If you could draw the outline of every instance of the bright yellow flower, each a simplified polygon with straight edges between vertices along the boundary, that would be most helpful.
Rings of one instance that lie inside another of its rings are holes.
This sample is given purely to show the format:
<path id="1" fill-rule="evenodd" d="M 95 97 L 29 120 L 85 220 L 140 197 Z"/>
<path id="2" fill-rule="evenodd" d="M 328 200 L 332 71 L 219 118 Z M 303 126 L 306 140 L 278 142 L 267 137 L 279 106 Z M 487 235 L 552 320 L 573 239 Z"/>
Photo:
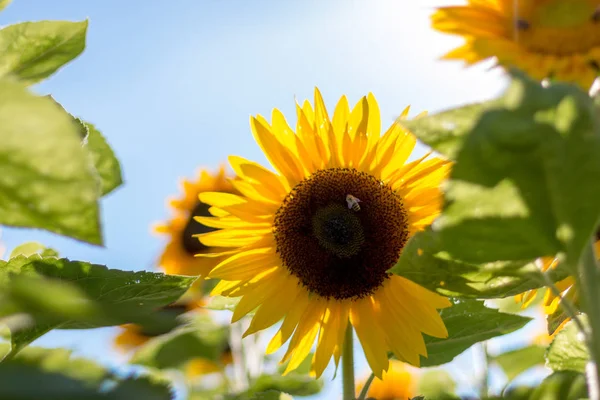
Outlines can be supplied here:
<path id="1" fill-rule="evenodd" d="M 561 296 L 556 296 L 550 289 L 546 289 L 543 302 L 543 310 L 546 315 L 553 315 L 557 310 L 563 297 L 569 299 L 572 303 L 576 303 L 579 297 L 579 293 L 575 283 L 575 278 L 570 276 L 554 284 L 561 293 Z M 534 289 L 515 296 L 515 300 L 522 303 L 522 308 L 528 307 L 534 299 L 537 293 L 537 289 Z M 551 257 L 544 257 L 540 259 L 542 271 L 546 271 L 550 268 L 554 268 L 558 265 L 558 260 Z M 595 253 L 600 256 L 600 238 L 595 243 Z M 555 333 L 562 329 L 569 320 L 567 317 L 555 331 Z"/>
<path id="2" fill-rule="evenodd" d="M 198 222 L 221 230 L 198 236 L 205 245 L 226 247 L 228 257 L 210 272 L 209 277 L 222 279 L 211 293 L 241 298 L 233 314 L 233 322 L 256 309 L 246 336 L 269 327 L 283 318 L 283 324 L 268 346 L 267 352 L 272 353 L 291 339 L 282 363 L 289 360 L 286 373 L 297 368 L 307 356 L 316 339 L 317 345 L 312 364 L 313 375 L 320 376 L 332 357 L 338 364 L 348 320 L 354 327 L 371 368 L 378 378 L 388 367 L 388 351 L 416 366 L 427 353 L 421 332 L 437 337 L 447 337 L 447 331 L 436 309 L 450 307 L 449 300 L 406 279 L 387 272 L 397 261 L 404 246 L 411 235 L 429 225 L 439 213 L 442 202 L 439 186 L 449 170 L 449 161 L 425 156 L 415 161 L 406 163 L 417 139 L 395 123 L 382 136 L 379 109 L 373 94 L 363 97 L 351 112 L 346 97 L 341 98 L 330 121 L 319 90 L 315 90 L 315 108 L 307 101 L 297 108 L 297 124 L 294 132 L 280 111 L 274 109 L 271 123 L 261 116 L 250 118 L 254 137 L 277 172 L 272 172 L 253 162 L 233 156 L 228 159 L 240 180 L 233 183 L 241 194 L 200 193 L 201 201 L 213 206 L 211 211 L 216 217 L 197 217 Z"/>
<path id="3" fill-rule="evenodd" d="M 155 232 L 168 235 L 169 241 L 160 257 L 159 264 L 167 274 L 195 275 L 204 276 L 216 265 L 223 260 L 223 257 L 196 257 L 195 254 L 211 254 L 216 252 L 214 248 L 202 244 L 193 235 L 212 231 L 216 229 L 208 227 L 194 220 L 193 216 L 208 216 L 208 206 L 198 200 L 198 195 L 203 192 L 218 191 L 232 193 L 237 193 L 226 176 L 224 166 L 216 173 L 211 173 L 205 170 L 200 171 L 199 177 L 194 181 L 182 180 L 182 186 L 184 193 L 182 198 L 169 200 L 169 204 L 174 211 L 174 215 L 172 219 L 155 227 Z"/>
<path id="4" fill-rule="evenodd" d="M 415 395 L 416 381 L 414 376 L 410 373 L 402 362 L 395 360 L 391 360 L 389 370 L 383 373 L 382 379 L 376 378 L 373 381 L 367 393 L 367 398 L 377 400 L 406 400 L 411 398 Z M 357 388 L 357 395 L 359 394 L 365 383 L 360 383 Z"/>
<path id="5" fill-rule="evenodd" d="M 433 27 L 439 31 L 462 36 L 466 39 L 466 43 L 445 55 L 445 59 L 462 59 L 468 64 L 474 64 L 488 58 L 495 57 L 499 64 L 506 67 L 516 67 L 523 70 L 536 79 L 554 78 L 561 81 L 574 82 L 586 89 L 590 88 L 600 71 L 600 0 L 468 0 L 468 5 L 460 6 L 442 7 L 432 17 Z"/>

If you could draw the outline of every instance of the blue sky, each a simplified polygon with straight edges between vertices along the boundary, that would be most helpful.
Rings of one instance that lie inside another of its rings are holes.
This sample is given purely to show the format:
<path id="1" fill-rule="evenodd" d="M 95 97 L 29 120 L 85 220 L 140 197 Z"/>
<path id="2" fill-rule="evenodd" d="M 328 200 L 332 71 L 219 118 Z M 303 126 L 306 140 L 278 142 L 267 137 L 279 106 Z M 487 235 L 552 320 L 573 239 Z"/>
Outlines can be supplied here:
<path id="1" fill-rule="evenodd" d="M 383 122 L 391 123 L 408 103 L 416 114 L 426 109 L 431 112 L 496 96 L 507 84 L 501 72 L 485 66 L 466 70 L 458 63 L 438 61 L 438 57 L 458 43 L 456 39 L 440 35 L 429 28 L 428 17 L 434 7 L 449 1 L 343 0 L 268 1 L 264 0 L 183 0 L 168 2 L 155 0 L 103 1 L 61 0 L 15 0 L 0 16 L 0 25 L 31 20 L 90 20 L 87 48 L 81 56 L 34 90 L 52 94 L 68 111 L 95 124 L 111 144 L 122 163 L 125 185 L 101 201 L 106 247 L 94 247 L 39 231 L 2 229 L 2 240 L 9 249 L 24 241 L 36 240 L 55 248 L 63 255 L 128 270 L 152 269 L 163 242 L 149 233 L 149 225 L 166 217 L 165 198 L 178 192 L 178 178 L 193 176 L 198 167 L 215 167 L 233 153 L 261 162 L 266 161 L 249 132 L 249 116 L 258 113 L 269 117 L 272 107 L 280 108 L 294 123 L 294 99 L 312 98 L 313 89 L 317 85 L 331 108 L 343 93 L 354 103 L 363 95 L 373 91 L 380 104 Z M 82 332 L 52 332 L 36 343 L 45 346 L 68 346 L 108 364 L 119 364 L 119 360 L 109 348 L 113 328 Z M 336 393 L 339 388 L 332 384 L 329 393 Z"/>

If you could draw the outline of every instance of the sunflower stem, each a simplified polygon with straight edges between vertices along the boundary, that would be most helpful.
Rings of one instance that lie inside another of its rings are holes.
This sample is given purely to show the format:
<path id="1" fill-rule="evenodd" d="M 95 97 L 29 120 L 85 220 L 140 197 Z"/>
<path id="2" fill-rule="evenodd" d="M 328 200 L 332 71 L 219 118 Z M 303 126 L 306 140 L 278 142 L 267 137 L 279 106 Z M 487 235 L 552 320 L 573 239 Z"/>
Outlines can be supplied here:
<path id="1" fill-rule="evenodd" d="M 369 377 L 365 383 L 361 391 L 357 400 L 365 400 L 369 389 L 375 377 L 374 373 L 371 373 Z"/>
<path id="2" fill-rule="evenodd" d="M 582 299 L 583 308 L 588 317 L 589 324 L 591 328 L 591 334 L 587 334 L 587 343 L 591 357 L 591 364 L 590 371 L 595 379 L 588 379 L 590 400 L 600 400 L 600 371 L 598 367 L 600 359 L 600 270 L 598 267 L 594 250 L 594 244 L 591 240 L 586 247 L 582 257 L 578 264 L 578 275 L 577 273 L 578 284 L 583 294 Z"/>
<path id="3" fill-rule="evenodd" d="M 343 400 L 354 400 L 355 398 L 354 364 L 353 353 L 353 332 L 352 325 L 348 322 L 343 346 L 342 361 L 343 395 Z"/>

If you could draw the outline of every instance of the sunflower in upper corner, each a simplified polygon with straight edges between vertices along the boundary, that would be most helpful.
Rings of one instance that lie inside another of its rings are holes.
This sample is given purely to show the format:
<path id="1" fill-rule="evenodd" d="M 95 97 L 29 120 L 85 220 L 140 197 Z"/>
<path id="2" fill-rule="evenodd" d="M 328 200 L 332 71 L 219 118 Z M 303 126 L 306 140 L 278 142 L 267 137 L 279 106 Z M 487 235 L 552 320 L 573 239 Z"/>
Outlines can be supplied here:
<path id="1" fill-rule="evenodd" d="M 494 57 L 503 67 L 515 67 L 523 70 L 536 79 L 542 80 L 547 78 L 576 83 L 586 90 L 590 88 L 600 72 L 600 0 L 468 0 L 468 5 L 441 7 L 432 17 L 433 28 L 443 32 L 463 36 L 467 43 L 445 55 L 445 59 L 463 59 L 470 65 Z"/>
<path id="2" fill-rule="evenodd" d="M 276 171 L 271 171 L 254 162 L 233 155 L 229 160 L 239 179 L 232 184 L 241 194 L 200 193 L 201 201 L 212 206 L 213 217 L 196 217 L 200 223 L 220 230 L 199 235 L 204 246 L 223 247 L 225 259 L 208 274 L 221 280 L 212 293 L 241 298 L 233 313 L 233 322 L 256 309 L 246 336 L 262 330 L 283 319 L 281 327 L 268 346 L 267 352 L 273 352 L 290 340 L 283 362 L 289 360 L 286 372 L 293 370 L 307 357 L 316 339 L 317 347 L 312 362 L 312 375 L 320 376 L 332 357 L 339 362 L 348 322 L 354 327 L 371 368 L 378 378 L 389 367 L 388 351 L 416 366 L 427 353 L 422 333 L 437 337 L 447 337 L 447 330 L 437 310 L 451 305 L 448 299 L 388 271 L 397 261 L 404 246 L 413 234 L 429 225 L 439 213 L 442 202 L 439 184 L 447 175 L 450 165 L 447 160 L 425 156 L 407 163 L 416 141 L 415 137 L 395 123 L 381 136 L 381 123 L 378 105 L 372 93 L 362 98 L 351 111 L 346 98 L 342 96 L 330 120 L 320 93 L 316 88 L 313 107 L 307 100 L 302 106 L 298 105 L 296 130 L 291 128 L 280 111 L 273 110 L 271 123 L 261 116 L 251 118 L 251 127 L 255 138 Z"/>
<path id="3" fill-rule="evenodd" d="M 157 225 L 154 229 L 156 233 L 167 235 L 169 240 L 163 251 L 158 262 L 159 266 L 168 274 L 177 274 L 206 277 L 207 273 L 223 259 L 223 257 L 196 257 L 197 254 L 211 255 L 219 250 L 212 247 L 203 245 L 194 235 L 218 230 L 215 228 L 206 226 L 195 220 L 193 216 L 209 216 L 209 206 L 198 199 L 199 194 L 203 192 L 215 192 L 238 193 L 233 187 L 225 172 L 225 168 L 221 167 L 218 172 L 212 173 L 206 170 L 201 170 L 196 180 L 182 180 L 183 197 L 170 200 L 169 203 L 175 214 L 168 222 Z"/>

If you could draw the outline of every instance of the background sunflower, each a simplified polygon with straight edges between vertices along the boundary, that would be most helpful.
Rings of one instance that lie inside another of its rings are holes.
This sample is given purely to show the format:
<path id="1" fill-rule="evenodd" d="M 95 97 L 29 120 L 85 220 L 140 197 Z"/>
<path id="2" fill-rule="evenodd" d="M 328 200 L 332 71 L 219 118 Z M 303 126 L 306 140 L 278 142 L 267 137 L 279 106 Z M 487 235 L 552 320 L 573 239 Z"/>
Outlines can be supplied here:
<path id="1" fill-rule="evenodd" d="M 446 54 L 445 59 L 462 59 L 469 65 L 494 57 L 500 65 L 507 67 L 516 67 L 523 70 L 536 79 L 541 80 L 547 78 L 576 83 L 585 89 L 589 89 L 600 72 L 600 0 L 469 0 L 467 5 L 459 6 L 441 7 L 432 17 L 432 26 L 442 32 L 459 35 L 466 39 L 466 43 Z"/>

